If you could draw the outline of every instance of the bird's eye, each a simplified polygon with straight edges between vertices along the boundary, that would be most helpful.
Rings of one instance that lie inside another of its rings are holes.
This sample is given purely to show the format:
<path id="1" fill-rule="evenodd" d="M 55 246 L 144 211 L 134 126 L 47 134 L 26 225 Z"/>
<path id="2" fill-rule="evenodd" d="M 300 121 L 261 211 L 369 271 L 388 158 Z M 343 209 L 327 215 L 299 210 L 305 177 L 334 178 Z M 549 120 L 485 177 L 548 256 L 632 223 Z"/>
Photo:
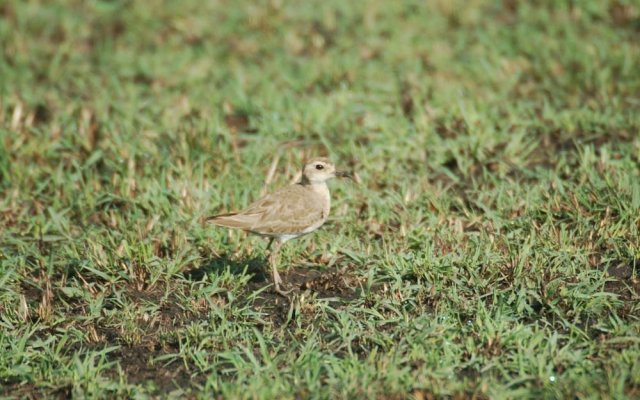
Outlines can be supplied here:
<path id="1" fill-rule="evenodd" d="M 321 164 L 316 164 L 315 168 L 318 170 L 320 170 L 324 169 L 324 166 Z"/>

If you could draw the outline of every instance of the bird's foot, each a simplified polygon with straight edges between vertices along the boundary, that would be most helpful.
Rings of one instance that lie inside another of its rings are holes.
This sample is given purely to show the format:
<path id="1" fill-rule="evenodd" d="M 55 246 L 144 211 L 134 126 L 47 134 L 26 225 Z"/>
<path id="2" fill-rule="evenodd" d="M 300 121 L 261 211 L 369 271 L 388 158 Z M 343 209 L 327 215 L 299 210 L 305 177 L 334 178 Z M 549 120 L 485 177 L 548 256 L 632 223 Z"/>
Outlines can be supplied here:
<path id="1" fill-rule="evenodd" d="M 293 292 L 293 288 L 291 289 L 285 290 L 281 284 L 275 283 L 274 285 L 274 289 L 276 293 L 284 297 L 287 297 L 288 299 L 288 295 L 292 292 Z"/>

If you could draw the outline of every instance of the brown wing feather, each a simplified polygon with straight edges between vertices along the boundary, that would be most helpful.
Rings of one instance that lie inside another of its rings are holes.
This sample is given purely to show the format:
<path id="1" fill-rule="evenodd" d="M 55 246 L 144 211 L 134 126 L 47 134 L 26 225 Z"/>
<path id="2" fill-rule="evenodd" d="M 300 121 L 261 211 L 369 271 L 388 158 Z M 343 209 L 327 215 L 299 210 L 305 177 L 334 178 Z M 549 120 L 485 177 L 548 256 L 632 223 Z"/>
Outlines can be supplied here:
<path id="1" fill-rule="evenodd" d="M 245 215 L 237 213 L 231 213 L 229 214 L 225 214 L 209 217 L 206 221 L 214 225 L 225 227 L 243 229 L 248 230 L 255 221 L 255 217 L 251 218 Z"/>
<path id="2" fill-rule="evenodd" d="M 215 225 L 232 228 L 237 228 L 260 234 L 288 234 L 301 232 L 321 219 L 325 218 L 322 207 L 314 202 L 313 195 L 307 188 L 299 185 L 294 185 L 283 188 L 256 201 L 240 212 L 220 215 L 209 218 L 207 221 Z"/>
<path id="3" fill-rule="evenodd" d="M 260 218 L 252 228 L 253 232 L 265 234 L 292 234 L 299 233 L 323 218 L 323 208 L 316 200 L 312 191 L 304 186 L 298 185 L 294 185 L 282 189 L 265 198 L 263 202 L 258 203 L 256 208 L 250 207 L 248 211 L 260 211 Z"/>

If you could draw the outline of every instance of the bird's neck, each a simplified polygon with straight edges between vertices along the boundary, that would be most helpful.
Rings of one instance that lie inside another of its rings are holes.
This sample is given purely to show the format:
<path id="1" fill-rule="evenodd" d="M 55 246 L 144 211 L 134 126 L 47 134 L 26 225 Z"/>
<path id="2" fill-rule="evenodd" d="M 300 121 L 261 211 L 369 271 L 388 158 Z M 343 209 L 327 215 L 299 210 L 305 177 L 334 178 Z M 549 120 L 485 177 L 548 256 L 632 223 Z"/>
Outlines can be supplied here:
<path id="1" fill-rule="evenodd" d="M 303 174 L 298 183 L 300 185 L 311 188 L 315 191 L 328 191 L 328 186 L 326 182 L 327 181 L 312 181 L 306 176 L 304 175 Z"/>
<path id="2" fill-rule="evenodd" d="M 310 180 L 307 176 L 303 174 L 300 179 L 297 183 L 300 185 L 305 186 L 310 186 L 327 187 L 327 184 L 325 180 L 321 181 L 314 181 Z"/>
<path id="3" fill-rule="evenodd" d="M 322 198 L 330 205 L 330 192 L 326 181 L 311 181 L 303 174 L 298 184 L 303 186 L 321 195 Z"/>
<path id="4" fill-rule="evenodd" d="M 331 201 L 329 188 L 325 180 L 321 182 L 313 182 L 305 186 L 317 194 L 323 209 L 323 217 L 325 220 L 328 215 L 331 207 Z"/>
<path id="5" fill-rule="evenodd" d="M 312 184 L 311 183 L 307 176 L 303 174 L 301 177 L 299 182 L 297 183 L 303 186 L 307 186 Z"/>
<path id="6" fill-rule="evenodd" d="M 316 192 L 324 194 L 325 193 L 329 193 L 328 184 L 324 181 L 320 182 L 311 182 L 306 185 L 307 187 Z"/>

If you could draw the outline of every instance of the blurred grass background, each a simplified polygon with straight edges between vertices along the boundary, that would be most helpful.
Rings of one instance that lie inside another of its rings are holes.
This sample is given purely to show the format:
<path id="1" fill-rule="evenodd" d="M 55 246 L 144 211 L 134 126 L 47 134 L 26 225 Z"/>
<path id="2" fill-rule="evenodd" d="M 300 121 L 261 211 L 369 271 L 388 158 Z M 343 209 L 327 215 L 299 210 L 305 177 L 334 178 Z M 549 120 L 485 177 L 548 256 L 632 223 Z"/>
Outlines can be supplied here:
<path id="1" fill-rule="evenodd" d="M 153 395 L 271 398 L 589 397 L 634 398 L 640 396 L 639 256 L 640 169 L 640 5 L 635 1 L 311 1 L 3 1 L 0 11 L 0 394 L 11 397 L 141 397 Z M 326 155 L 359 173 L 364 184 L 332 183 L 334 202 L 330 223 L 314 235 L 286 245 L 282 270 L 314 283 L 290 302 L 272 297 L 259 275 L 265 246 L 261 240 L 201 225 L 203 215 L 240 208 L 261 194 L 289 182 L 306 156 Z M 278 167 L 274 182 L 264 185 L 271 165 Z"/>

